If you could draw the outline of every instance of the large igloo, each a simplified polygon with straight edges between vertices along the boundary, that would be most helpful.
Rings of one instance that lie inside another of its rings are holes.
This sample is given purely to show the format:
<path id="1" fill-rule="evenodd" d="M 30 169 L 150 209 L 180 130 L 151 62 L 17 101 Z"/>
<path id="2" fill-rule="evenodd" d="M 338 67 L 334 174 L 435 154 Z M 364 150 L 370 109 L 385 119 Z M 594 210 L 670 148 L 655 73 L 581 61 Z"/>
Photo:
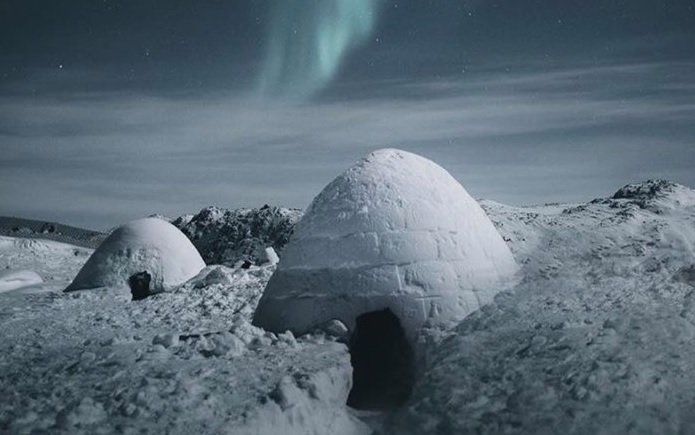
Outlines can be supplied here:
<path id="1" fill-rule="evenodd" d="M 331 182 L 314 200 L 297 226 L 275 272 L 268 283 L 254 316 L 254 324 L 274 332 L 290 330 L 296 334 L 305 333 L 321 324 L 334 319 L 341 320 L 353 334 L 359 316 L 387 309 L 398 318 L 409 341 L 415 343 L 422 326 L 449 326 L 491 301 L 495 294 L 514 281 L 519 268 L 508 248 L 480 206 L 448 172 L 430 160 L 408 152 L 394 149 L 385 149 L 371 153 Z"/>
<path id="2" fill-rule="evenodd" d="M 151 277 L 149 289 L 152 293 L 166 291 L 192 278 L 205 267 L 205 263 L 196 249 L 186 236 L 171 224 L 159 218 L 146 218 L 133 221 L 117 229 L 106 238 L 87 261 L 66 291 L 104 287 L 126 287 L 132 276 L 146 271 Z"/>

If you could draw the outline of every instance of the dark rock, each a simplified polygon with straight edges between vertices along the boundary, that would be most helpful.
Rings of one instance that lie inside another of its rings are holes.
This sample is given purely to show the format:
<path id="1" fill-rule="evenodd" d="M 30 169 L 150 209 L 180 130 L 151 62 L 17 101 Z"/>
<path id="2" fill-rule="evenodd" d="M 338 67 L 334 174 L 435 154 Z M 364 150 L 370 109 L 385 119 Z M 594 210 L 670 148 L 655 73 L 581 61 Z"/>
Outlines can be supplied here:
<path id="1" fill-rule="evenodd" d="M 640 183 L 628 184 L 617 191 L 612 197 L 612 199 L 625 199 L 647 201 L 664 196 L 674 191 L 676 184 L 666 180 L 660 179 L 650 180 Z"/>
<path id="2" fill-rule="evenodd" d="M 240 261 L 245 261 L 258 265 L 266 260 L 265 248 L 272 247 L 280 256 L 282 250 L 289 240 L 295 225 L 303 213 L 299 210 L 266 205 L 260 208 L 250 209 L 229 210 L 217 207 L 207 207 L 194 216 L 182 216 L 172 221 L 193 243 L 207 264 L 220 264 L 232 267 Z"/>

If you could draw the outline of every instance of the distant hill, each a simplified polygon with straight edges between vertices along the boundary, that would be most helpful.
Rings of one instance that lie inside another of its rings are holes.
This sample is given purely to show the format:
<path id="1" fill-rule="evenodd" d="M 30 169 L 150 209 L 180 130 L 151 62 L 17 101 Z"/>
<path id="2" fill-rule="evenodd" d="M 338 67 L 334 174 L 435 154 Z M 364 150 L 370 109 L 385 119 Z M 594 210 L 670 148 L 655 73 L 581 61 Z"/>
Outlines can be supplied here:
<path id="1" fill-rule="evenodd" d="M 43 221 L 12 217 L 4 217 L 0 216 L 0 235 L 13 237 L 30 238 L 38 238 L 51 240 L 89 248 L 96 248 L 105 238 L 107 234 L 54 222 Z"/>
<path id="2" fill-rule="evenodd" d="M 185 215 L 172 220 L 171 223 L 179 228 L 194 244 L 207 264 L 221 264 L 231 266 L 240 261 L 255 263 L 262 261 L 263 253 L 266 247 L 272 247 L 279 255 L 289 240 L 295 225 L 304 213 L 300 210 L 266 205 L 259 208 L 230 210 L 217 207 L 206 207 L 195 215 Z"/>

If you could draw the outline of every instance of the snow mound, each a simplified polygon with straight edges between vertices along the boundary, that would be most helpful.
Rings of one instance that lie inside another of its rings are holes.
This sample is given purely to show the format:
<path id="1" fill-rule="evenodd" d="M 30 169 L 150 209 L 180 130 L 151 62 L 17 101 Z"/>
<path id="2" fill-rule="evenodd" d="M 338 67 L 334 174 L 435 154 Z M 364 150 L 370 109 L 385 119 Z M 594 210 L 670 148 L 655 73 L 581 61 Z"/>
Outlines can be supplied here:
<path id="1" fill-rule="evenodd" d="M 446 170 L 429 160 L 414 154 L 394 149 L 383 149 L 370 154 L 335 179 L 316 197 L 297 226 L 276 270 L 266 288 L 255 314 L 253 323 L 272 331 L 292 330 L 297 335 L 333 319 L 341 320 L 351 331 L 355 326 L 356 318 L 362 314 L 388 308 L 399 318 L 409 339 L 414 342 L 423 324 L 444 325 L 461 319 L 489 301 L 515 277 L 518 267 L 509 250 L 480 206 Z"/>
<path id="2" fill-rule="evenodd" d="M 111 286 L 127 286 L 129 277 L 146 270 L 152 277 L 150 290 L 154 292 L 166 291 L 192 278 L 205 267 L 205 263 L 191 242 L 174 226 L 159 218 L 147 218 L 133 221 L 117 229 L 99 246 L 86 263 L 66 291 Z"/>
<path id="3" fill-rule="evenodd" d="M 0 271 L 0 293 L 6 292 L 29 286 L 43 283 L 43 280 L 36 272 L 28 270 L 11 270 L 6 270 Z"/>
<path id="4" fill-rule="evenodd" d="M 194 244 L 207 264 L 219 264 L 233 266 L 241 260 L 260 265 L 267 260 L 266 248 L 271 247 L 280 255 L 289 239 L 295 224 L 301 216 L 301 211 L 266 205 L 260 208 L 250 209 L 228 210 L 217 207 L 207 207 L 194 216 L 184 215 L 172 221 Z"/>

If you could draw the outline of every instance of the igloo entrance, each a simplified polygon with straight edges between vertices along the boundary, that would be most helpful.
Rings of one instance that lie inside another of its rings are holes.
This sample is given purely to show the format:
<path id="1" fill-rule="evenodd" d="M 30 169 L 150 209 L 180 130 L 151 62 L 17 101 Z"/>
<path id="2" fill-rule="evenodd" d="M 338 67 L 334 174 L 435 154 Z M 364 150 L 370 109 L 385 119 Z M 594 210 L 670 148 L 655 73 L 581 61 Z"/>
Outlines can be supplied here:
<path id="1" fill-rule="evenodd" d="M 357 317 L 355 328 L 349 343 L 353 373 L 353 386 L 346 403 L 353 408 L 365 410 L 382 410 L 395 408 L 403 404 L 410 396 L 414 383 L 415 373 L 414 352 L 408 341 L 398 318 L 388 309 L 365 313 Z"/>
<path id="2" fill-rule="evenodd" d="M 150 285 L 151 281 L 151 275 L 146 271 L 145 271 L 134 274 L 128 278 L 128 283 L 131 290 L 132 300 L 135 301 L 144 299 L 151 295 Z"/>

